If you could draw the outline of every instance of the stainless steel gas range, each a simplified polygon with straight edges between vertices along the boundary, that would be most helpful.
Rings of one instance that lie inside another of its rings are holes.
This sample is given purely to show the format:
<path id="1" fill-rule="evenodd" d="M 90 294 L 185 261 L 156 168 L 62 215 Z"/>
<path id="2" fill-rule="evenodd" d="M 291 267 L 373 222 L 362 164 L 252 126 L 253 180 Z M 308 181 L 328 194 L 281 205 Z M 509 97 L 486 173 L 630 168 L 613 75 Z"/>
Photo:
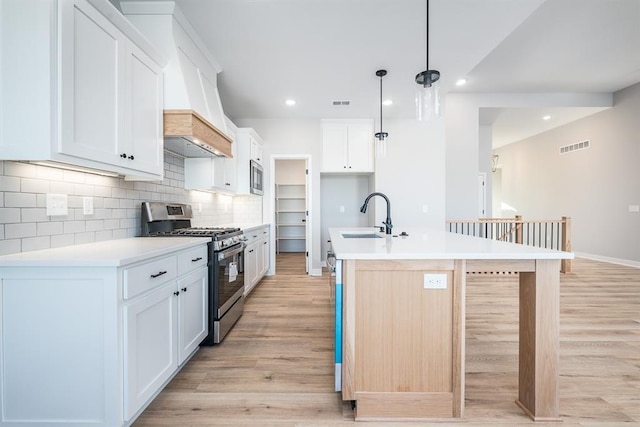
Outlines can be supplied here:
<path id="1" fill-rule="evenodd" d="M 238 228 L 204 227 L 191 227 L 191 221 L 193 217 L 191 206 L 187 204 L 156 202 L 143 202 L 141 218 L 142 236 L 210 237 L 212 241 L 208 242 L 209 294 L 209 333 L 201 345 L 211 345 L 220 343 L 242 314 L 244 305 L 244 270 L 243 253 L 245 245 L 242 231 Z"/>

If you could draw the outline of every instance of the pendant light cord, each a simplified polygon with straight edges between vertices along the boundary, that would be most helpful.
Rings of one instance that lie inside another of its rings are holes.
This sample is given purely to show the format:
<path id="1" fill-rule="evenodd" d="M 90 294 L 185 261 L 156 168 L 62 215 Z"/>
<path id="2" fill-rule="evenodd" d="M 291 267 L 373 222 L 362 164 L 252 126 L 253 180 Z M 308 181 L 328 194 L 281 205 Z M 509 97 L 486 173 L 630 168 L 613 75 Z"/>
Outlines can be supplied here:
<path id="1" fill-rule="evenodd" d="M 383 131 L 382 120 L 382 80 L 383 76 L 380 76 L 380 130 L 381 136 Z"/>
<path id="2" fill-rule="evenodd" d="M 429 0 L 425 0 L 426 6 L 426 57 L 426 66 L 425 70 L 429 71 Z"/>

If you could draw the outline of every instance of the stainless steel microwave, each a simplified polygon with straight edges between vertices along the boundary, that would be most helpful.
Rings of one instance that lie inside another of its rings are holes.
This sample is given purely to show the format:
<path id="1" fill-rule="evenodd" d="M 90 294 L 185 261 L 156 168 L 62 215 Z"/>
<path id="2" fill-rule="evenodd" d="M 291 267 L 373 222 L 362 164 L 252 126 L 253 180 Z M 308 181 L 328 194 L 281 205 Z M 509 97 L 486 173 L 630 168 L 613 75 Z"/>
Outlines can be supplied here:
<path id="1" fill-rule="evenodd" d="M 260 164 L 250 159 L 250 191 L 252 194 L 263 195 L 264 189 L 263 169 Z"/>

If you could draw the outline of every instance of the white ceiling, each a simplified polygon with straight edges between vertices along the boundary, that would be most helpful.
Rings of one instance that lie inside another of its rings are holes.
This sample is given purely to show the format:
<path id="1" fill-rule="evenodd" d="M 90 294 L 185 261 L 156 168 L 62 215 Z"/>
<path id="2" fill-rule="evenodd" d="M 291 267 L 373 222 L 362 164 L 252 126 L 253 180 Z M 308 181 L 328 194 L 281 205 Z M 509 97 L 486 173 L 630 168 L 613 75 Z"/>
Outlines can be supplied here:
<path id="1" fill-rule="evenodd" d="M 425 69 L 425 0 L 175 0 L 223 69 L 219 77 L 219 87 L 225 113 L 232 118 L 355 118 L 379 116 L 379 81 L 374 72 L 381 67 L 389 71 L 383 82 L 384 98 L 393 99 L 393 105 L 384 108 L 384 118 L 414 118 L 415 74 Z M 445 100 L 447 92 L 612 92 L 640 82 L 640 0 L 430 0 L 430 68 L 439 69 Z M 481 123 L 492 124 L 495 138 L 503 144 L 516 141 L 599 110 L 586 108 L 545 111 L 494 109 L 482 112 Z M 467 77 L 468 83 L 463 89 L 453 85 L 459 77 Z M 333 107 L 333 100 L 350 100 L 351 106 Z M 284 101 L 289 98 L 297 100 L 295 107 L 286 107 Z M 540 124 L 542 114 L 552 114 L 552 120 Z"/>

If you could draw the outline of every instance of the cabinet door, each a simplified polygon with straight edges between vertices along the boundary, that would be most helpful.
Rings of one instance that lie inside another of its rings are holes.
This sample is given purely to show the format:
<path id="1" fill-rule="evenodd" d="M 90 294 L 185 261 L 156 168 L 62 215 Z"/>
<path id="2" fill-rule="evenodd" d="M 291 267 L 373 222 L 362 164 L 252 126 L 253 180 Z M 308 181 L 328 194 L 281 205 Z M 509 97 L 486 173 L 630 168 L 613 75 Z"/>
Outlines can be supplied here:
<path id="1" fill-rule="evenodd" d="M 348 168 L 350 172 L 373 172 L 373 152 L 372 148 L 373 140 L 373 131 L 370 125 L 363 124 L 348 124 Z"/>
<path id="2" fill-rule="evenodd" d="M 159 175 L 163 175 L 163 124 L 162 69 L 143 52 L 134 45 L 130 44 L 130 49 L 127 53 L 126 93 L 125 104 L 127 112 L 126 116 L 125 129 L 127 133 L 124 143 L 123 152 L 126 156 L 121 160 L 123 166 L 129 168 Z"/>
<path id="3" fill-rule="evenodd" d="M 258 242 L 250 245 L 245 249 L 244 254 L 244 272 L 245 288 L 244 292 L 246 296 L 255 284 L 257 280 L 258 274 Z"/>
<path id="4" fill-rule="evenodd" d="M 123 86 L 120 81 L 124 60 L 122 41 L 124 36 L 107 19 L 84 0 L 78 0 L 74 2 L 65 2 L 62 7 L 61 42 L 61 138 L 58 149 L 62 153 L 82 158 L 116 165 L 120 163 L 119 153 L 121 149 L 119 142 L 122 138 L 122 123 L 124 116 L 120 101 L 123 95 Z"/>
<path id="5" fill-rule="evenodd" d="M 208 334 L 208 290 L 207 267 L 194 272 L 183 278 L 178 280 L 178 290 L 179 294 L 178 303 L 178 317 L 179 321 L 178 344 L 178 365 L 182 364 L 185 360 L 198 346 Z"/>
<path id="6" fill-rule="evenodd" d="M 322 161 L 322 172 L 349 172 L 347 161 L 348 157 L 348 143 L 347 128 L 345 124 L 339 123 L 324 123 L 322 127 L 322 140 L 323 146 Z"/>
<path id="7" fill-rule="evenodd" d="M 175 371 L 178 365 L 176 357 L 177 335 L 177 308 L 176 283 L 172 281 L 150 294 L 142 296 L 124 307 L 124 363 L 125 419 L 129 420 L 148 400 Z"/>
<path id="8" fill-rule="evenodd" d="M 265 238 L 261 243 L 261 260 L 260 265 L 261 267 L 259 277 L 261 278 L 265 275 L 269 268 L 269 239 Z"/>
<path id="9" fill-rule="evenodd" d="M 262 146 L 260 142 L 255 139 L 256 138 L 251 137 L 250 139 L 251 143 L 250 148 L 250 153 L 251 159 L 259 163 L 260 164 L 262 164 L 263 159 L 262 158 Z"/>

